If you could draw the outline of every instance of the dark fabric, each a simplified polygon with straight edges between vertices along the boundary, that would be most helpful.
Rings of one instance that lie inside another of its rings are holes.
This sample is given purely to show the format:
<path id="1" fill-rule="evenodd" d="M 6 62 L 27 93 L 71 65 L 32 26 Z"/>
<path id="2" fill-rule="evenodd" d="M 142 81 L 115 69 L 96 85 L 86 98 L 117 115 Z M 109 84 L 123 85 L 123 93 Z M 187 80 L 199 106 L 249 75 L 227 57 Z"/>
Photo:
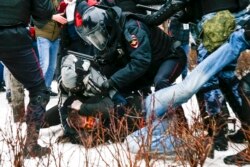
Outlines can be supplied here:
<path id="1" fill-rule="evenodd" d="M 160 5 L 165 3 L 167 1 L 165 0 L 135 0 L 138 4 L 147 5 Z"/>
<path id="2" fill-rule="evenodd" d="M 24 49 L 24 50 L 28 49 L 32 47 L 32 40 L 27 29 L 24 25 L 20 25 L 16 27 L 6 28 L 8 27 L 2 28 L 0 28 L 0 51 L 5 51 L 17 49 Z"/>
<path id="3" fill-rule="evenodd" d="M 176 19 L 171 19 L 170 25 L 169 28 L 169 32 L 168 32 L 174 39 L 179 41 L 183 44 L 188 44 L 189 42 L 189 29 L 185 29 L 183 28 L 183 24 Z"/>
<path id="4" fill-rule="evenodd" d="M 68 24 L 67 27 L 68 33 L 71 40 L 74 40 L 79 39 L 79 35 L 77 33 L 75 29 L 75 25 L 72 23 L 73 24 Z"/>
<path id="5" fill-rule="evenodd" d="M 42 127 L 43 128 L 44 128 L 52 126 L 59 125 L 61 123 L 60 118 L 58 105 L 56 105 L 52 107 L 45 112 L 44 119 L 44 123 Z"/>
<path id="6" fill-rule="evenodd" d="M 199 21 L 203 15 L 212 12 L 214 12 L 222 10 L 229 10 L 232 12 L 236 12 L 245 8 L 249 3 L 249 1 L 245 0 L 211 0 L 173 0 L 171 1 L 166 1 L 164 2 L 162 7 L 156 12 L 155 12 L 151 15 L 137 15 L 136 18 L 148 24 L 153 25 L 159 25 L 165 21 L 178 12 L 184 9 L 185 7 L 185 12 L 184 16 L 185 16 L 182 21 L 186 23 L 191 22 L 197 23 L 198 19 Z M 152 2 L 153 3 L 160 3 L 157 0 Z M 139 2 L 143 4 L 143 0 L 139 0 Z M 145 4 L 147 4 L 149 0 L 145 0 Z"/>
<path id="7" fill-rule="evenodd" d="M 156 89 L 156 91 L 169 86 L 173 83 L 180 74 L 182 71 L 186 61 L 183 59 L 171 59 L 162 63 L 154 79 L 155 91 Z"/>
<path id="8" fill-rule="evenodd" d="M 24 86 L 26 88 L 30 91 L 39 91 L 38 88 L 42 87 L 43 86 L 40 86 L 44 84 L 44 80 L 40 66 L 36 55 L 34 51 L 31 46 L 30 48 L 24 49 L 9 50 L 7 53 L 5 49 L 4 50 L 0 49 L 0 59 L 10 71 L 17 80 L 21 82 Z"/>
<path id="9" fill-rule="evenodd" d="M 242 109 L 238 114 L 239 119 L 240 119 L 242 124 L 247 125 L 249 128 L 250 124 L 250 73 L 248 73 L 240 82 L 239 88 L 239 92 L 241 96 L 242 100 Z"/>
<path id="10" fill-rule="evenodd" d="M 3 79 L 3 66 L 1 62 L 0 63 L 0 87 L 1 87 L 4 80 Z"/>
<path id="11" fill-rule="evenodd" d="M 33 154 L 33 156 L 38 156 L 43 154 L 49 153 L 48 149 L 46 153 L 42 151 L 41 147 L 37 144 L 37 140 L 39 135 L 39 131 L 43 122 L 45 109 L 50 97 L 49 93 L 47 90 L 39 63 L 36 55 L 32 47 L 32 40 L 28 31 L 24 25 L 30 20 L 31 14 L 34 18 L 44 20 L 50 19 L 52 15 L 52 9 L 51 5 L 50 0 L 34 0 L 30 1 L 26 0 L 2 0 L 0 6 L 0 59 L 5 65 L 17 80 L 20 81 L 29 92 L 29 102 L 26 113 L 27 135 L 25 146 L 28 151 L 31 151 L 26 146 L 32 147 L 32 150 L 35 145 L 38 149 L 36 153 Z"/>
<path id="12" fill-rule="evenodd" d="M 30 91 L 29 97 L 30 99 L 29 103 L 27 107 L 26 116 L 26 122 L 28 127 L 33 126 L 35 126 L 37 132 L 39 133 L 39 131 L 41 127 L 44 122 L 44 115 L 46 108 L 46 106 L 50 99 L 50 95 L 48 90 L 46 88 L 42 87 L 40 87 L 39 91 L 36 92 Z M 32 136 L 27 136 L 30 137 Z"/>
<path id="13" fill-rule="evenodd" d="M 201 6 L 200 10 L 202 10 L 202 14 L 204 15 L 212 12 L 215 12 L 223 10 L 231 10 L 229 11 L 234 12 L 238 10 L 238 0 L 199 0 L 201 5 Z"/>
<path id="14" fill-rule="evenodd" d="M 60 110 L 61 122 L 63 126 L 64 130 L 64 134 L 69 135 L 75 135 L 79 134 L 75 131 L 75 129 L 70 128 L 66 120 L 68 116 L 68 113 L 71 111 L 70 106 L 73 102 L 75 100 L 79 100 L 83 102 L 85 104 L 81 106 L 80 114 L 81 114 L 86 116 L 94 116 L 98 118 L 100 122 L 104 127 L 109 129 L 110 127 L 110 119 L 117 121 L 121 118 L 125 118 L 128 122 L 128 129 L 125 131 L 133 131 L 139 128 L 137 123 L 135 123 L 135 121 L 140 122 L 138 121 L 143 120 L 143 116 L 141 112 L 142 101 L 143 99 L 142 97 L 136 94 L 130 94 L 132 93 L 123 96 L 127 98 L 125 98 L 127 102 L 126 105 L 118 105 L 111 107 L 111 106 L 115 104 L 111 101 L 106 99 L 109 97 L 97 96 L 92 97 L 72 96 L 68 97 L 68 99 L 64 102 L 63 106 Z M 101 114 L 106 111 L 108 111 L 111 117 L 105 117 L 107 118 L 99 117 L 100 116 L 98 113 L 99 112 Z M 89 105 L 90 107 L 86 107 L 84 106 Z M 97 112 L 96 109 L 100 110 Z M 126 113 L 128 115 L 123 115 Z M 87 115 L 86 115 L 86 111 L 87 111 Z"/>
<path id="15" fill-rule="evenodd" d="M 31 44 L 31 38 L 28 31 L 26 27 L 30 19 L 31 15 L 38 20 L 47 20 L 51 18 L 53 10 L 53 8 L 50 2 L 50 0 L 35 0 L 31 1 L 19 0 L 14 1 L 4 0 L 4 2 L 1 2 L 0 7 L 0 40 L 0 50 L 6 50 L 18 48 L 30 48 Z"/>
<path id="16" fill-rule="evenodd" d="M 92 116 L 96 117 L 101 114 L 104 119 L 109 118 L 109 112 L 114 108 L 114 104 L 110 98 L 108 97 L 98 97 L 98 96 L 94 98 L 96 99 L 91 98 L 95 101 L 93 103 L 83 102 L 85 104 L 81 105 L 81 107 L 79 113 L 81 115 L 88 116 Z"/>
<path id="17" fill-rule="evenodd" d="M 80 99 L 81 100 L 78 96 L 78 98 L 74 96 L 70 96 L 72 97 L 68 97 L 66 101 L 65 101 L 63 105 L 59 110 L 60 117 L 62 126 L 63 126 L 64 130 L 64 134 L 69 135 L 76 135 L 77 133 L 75 129 L 70 128 L 66 120 L 68 116 L 68 113 L 70 109 L 70 105 L 74 102 L 73 101 L 78 99 L 78 100 Z"/>
<path id="18" fill-rule="evenodd" d="M 110 7 L 115 6 L 119 6 L 123 11 L 127 11 L 135 13 L 146 14 L 146 10 L 140 8 L 135 5 L 139 4 L 137 2 L 137 0 L 103 0 L 102 3 L 103 5 L 112 6 Z"/>
<path id="19" fill-rule="evenodd" d="M 186 9 L 186 13 L 189 17 L 189 21 L 194 22 L 196 23 L 198 19 L 199 21 L 203 15 L 213 12 L 221 11 L 222 10 L 229 10 L 232 12 L 236 12 L 239 10 L 238 1 L 236 0 L 211 0 L 213 1 L 207 0 L 190 0 L 186 5 L 187 11 Z"/>
<path id="20" fill-rule="evenodd" d="M 165 1 L 162 6 L 158 11 L 153 13 L 154 14 L 148 15 L 136 15 L 133 17 L 141 21 L 149 25 L 159 25 L 161 24 L 175 14 L 179 11 L 183 10 L 186 7 L 187 3 L 188 5 L 187 0 L 174 0 L 170 1 Z M 141 3 L 144 1 L 142 0 L 140 1 L 142 1 Z"/>
<path id="21" fill-rule="evenodd" d="M 34 0 L 30 1 L 24 0 L 15 0 L 11 1 L 7 0 L 2 0 L 0 6 L 0 26 L 4 26 L 15 25 L 22 23 L 26 25 L 30 18 L 30 14 L 34 19 L 41 20 L 46 20 L 50 19 L 54 10 L 50 0 Z"/>
<path id="22" fill-rule="evenodd" d="M 113 108 L 111 107 L 112 105 L 112 101 L 107 102 L 107 97 L 105 98 L 101 96 L 88 97 L 78 96 L 71 96 L 67 98 L 67 99 L 64 103 L 62 107 L 62 108 L 59 109 L 61 120 L 62 125 L 63 125 L 65 135 L 66 134 L 77 134 L 77 131 L 76 133 L 75 129 L 70 128 L 66 120 L 68 116 L 68 113 L 71 112 L 71 108 L 70 107 L 74 100 L 79 100 L 84 103 L 81 107 L 79 114 L 87 116 L 94 116 L 99 117 L 98 113 L 103 114 L 101 113 L 105 113 L 104 117 L 108 118 L 107 117 L 108 113 L 106 112 L 112 111 Z"/>
<path id="23" fill-rule="evenodd" d="M 111 77 L 111 79 L 115 84 L 117 88 L 122 89 L 131 85 L 135 86 L 139 81 L 142 85 L 139 86 L 145 85 L 145 83 L 149 85 L 153 84 L 154 77 L 156 74 L 162 63 L 169 59 L 177 58 L 175 59 L 181 62 L 186 61 L 186 57 L 184 52 L 174 52 L 173 45 L 174 41 L 161 30 L 157 27 L 151 27 L 149 28 L 144 24 L 138 21 L 131 19 L 126 21 L 123 31 L 125 40 L 124 43 L 124 49 L 125 55 L 122 57 L 127 57 L 128 61 L 115 72 Z M 131 46 L 131 43 L 135 37 L 139 45 L 135 47 Z M 174 76 L 178 76 L 180 71 L 178 69 Z M 181 63 L 179 64 L 182 65 L 181 70 L 186 66 Z M 146 81 L 146 77 L 148 79 L 143 85 L 142 79 L 143 80 Z M 115 60 L 119 62 L 119 59 Z M 167 73 L 166 71 L 161 70 Z"/>

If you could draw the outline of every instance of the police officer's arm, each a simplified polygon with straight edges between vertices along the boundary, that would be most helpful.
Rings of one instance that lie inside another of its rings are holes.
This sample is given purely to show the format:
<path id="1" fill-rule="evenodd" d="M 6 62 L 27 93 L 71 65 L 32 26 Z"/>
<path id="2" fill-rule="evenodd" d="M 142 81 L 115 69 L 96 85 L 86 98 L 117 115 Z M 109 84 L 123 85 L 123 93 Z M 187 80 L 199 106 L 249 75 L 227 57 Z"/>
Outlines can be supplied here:
<path id="1" fill-rule="evenodd" d="M 39 20 L 50 20 L 52 17 L 53 11 L 54 13 L 54 8 L 52 4 L 51 0 L 32 0 L 31 3 L 32 1 L 31 8 L 31 14 L 34 19 Z"/>
<path id="2" fill-rule="evenodd" d="M 152 58 L 151 55 L 151 48 L 149 40 L 149 38 L 146 32 L 142 27 L 142 26 L 139 22 L 137 23 L 141 25 L 137 25 L 136 21 L 132 21 L 135 23 L 126 30 L 125 31 L 125 37 L 127 41 L 128 52 L 131 54 L 129 55 L 131 59 L 129 63 L 123 68 L 119 70 L 111 76 L 111 79 L 115 85 L 115 86 L 120 87 L 120 88 L 125 86 L 142 76 L 148 70 L 151 63 Z"/>
<path id="3" fill-rule="evenodd" d="M 155 12 L 151 15 L 140 15 L 134 16 L 138 19 L 150 25 L 159 25 L 161 24 L 172 16 L 179 11 L 184 9 L 188 1 L 189 0 L 169 0 L 156 12 Z"/>

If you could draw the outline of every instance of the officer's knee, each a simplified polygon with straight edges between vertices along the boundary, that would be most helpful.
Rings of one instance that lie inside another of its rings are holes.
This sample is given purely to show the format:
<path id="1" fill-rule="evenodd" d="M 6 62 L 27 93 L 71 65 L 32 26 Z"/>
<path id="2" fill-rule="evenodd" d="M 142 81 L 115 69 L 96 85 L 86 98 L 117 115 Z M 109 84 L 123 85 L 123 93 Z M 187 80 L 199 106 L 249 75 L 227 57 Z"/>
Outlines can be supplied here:
<path id="1" fill-rule="evenodd" d="M 154 83 L 155 83 L 155 89 L 156 91 L 161 89 L 164 88 L 169 87 L 171 84 L 169 80 L 167 79 L 164 80 L 163 78 L 160 78 L 156 79 Z"/>
<path id="2" fill-rule="evenodd" d="M 48 103 L 50 99 L 50 95 L 49 91 L 45 89 L 41 89 L 41 90 L 35 93 L 30 94 L 30 104 L 34 105 L 41 106 L 44 108 L 46 108 L 46 106 Z"/>

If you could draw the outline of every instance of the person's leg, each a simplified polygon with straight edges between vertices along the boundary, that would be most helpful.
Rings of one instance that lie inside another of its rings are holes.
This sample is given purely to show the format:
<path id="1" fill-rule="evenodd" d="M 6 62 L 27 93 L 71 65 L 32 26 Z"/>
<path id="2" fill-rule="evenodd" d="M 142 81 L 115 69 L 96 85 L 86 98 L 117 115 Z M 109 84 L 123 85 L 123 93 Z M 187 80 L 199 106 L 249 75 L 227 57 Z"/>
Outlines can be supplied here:
<path id="1" fill-rule="evenodd" d="M 186 61 L 179 59 L 169 59 L 162 63 L 154 79 L 154 83 L 155 89 L 156 91 L 169 86 L 172 84 L 181 73 L 183 70 L 185 66 L 184 62 Z"/>
<path id="2" fill-rule="evenodd" d="M 242 100 L 239 94 L 238 88 L 239 84 L 239 81 L 235 75 L 235 70 L 234 72 L 235 67 L 231 70 L 227 68 L 226 69 L 224 68 L 222 72 L 221 72 L 219 76 L 220 84 L 220 88 L 225 96 L 226 100 L 234 113 L 238 118 L 238 116 L 242 109 Z M 241 129 L 236 132 L 236 133 L 232 135 L 228 135 L 227 138 L 232 142 L 242 142 L 242 144 L 245 140 L 245 138 L 241 130 Z"/>
<path id="3" fill-rule="evenodd" d="M 242 98 L 242 105 L 243 107 L 241 113 L 239 114 L 239 118 L 242 124 L 243 131 L 245 136 L 248 141 L 248 143 L 247 148 L 238 153 L 237 154 L 228 156 L 224 158 L 224 162 L 227 164 L 233 165 L 232 164 L 240 166 L 250 164 L 250 122 L 250 73 L 244 77 L 243 78 L 240 82 L 239 91 Z"/>
<path id="4" fill-rule="evenodd" d="M 59 49 L 59 44 L 60 40 L 58 39 L 52 42 L 50 42 L 50 48 L 49 63 L 47 71 L 45 76 L 46 80 L 46 86 L 49 88 L 51 88 L 51 84 L 54 78 L 55 71 L 57 62 L 57 58 Z"/>
<path id="5" fill-rule="evenodd" d="M 228 149 L 228 144 L 226 136 L 228 127 L 226 121 L 229 115 L 229 112 L 227 108 L 225 98 L 222 92 L 219 88 L 219 79 L 218 77 L 221 72 L 220 70 L 220 72 L 213 76 L 203 85 L 199 91 L 199 95 L 200 93 L 202 97 L 200 98 L 204 100 L 205 110 L 207 112 L 207 116 L 202 118 L 204 118 L 204 122 L 208 122 L 208 124 L 213 124 L 211 125 L 207 125 L 209 130 L 209 135 L 214 137 L 213 138 L 213 148 L 216 150 L 220 151 L 224 151 Z M 200 63 L 206 59 L 209 54 L 208 53 L 205 48 L 201 45 L 198 50 L 199 52 L 198 57 L 198 61 L 196 62 Z M 213 127 L 215 128 L 210 128 Z"/>
<path id="6" fill-rule="evenodd" d="M 11 73 L 10 76 L 10 85 L 11 95 L 14 95 L 12 96 L 11 97 L 11 104 L 13 112 L 14 120 L 14 122 L 22 122 L 24 121 L 25 111 L 25 99 L 24 88 L 22 84 L 17 80 L 16 79 Z"/>
<path id="7" fill-rule="evenodd" d="M 210 136 L 213 136 L 213 148 L 216 150 L 220 151 L 224 151 L 228 149 L 228 141 L 226 137 L 227 131 L 228 131 L 227 118 L 229 117 L 225 99 L 220 89 L 216 89 L 208 92 L 205 92 L 204 95 L 205 103 L 209 117 L 206 118 L 212 120 L 207 122 L 214 124 L 209 126 L 214 126 L 214 128 L 210 128 Z"/>
<path id="8" fill-rule="evenodd" d="M 138 153 L 139 150 L 142 154 L 143 152 L 162 153 L 168 155 L 174 154 L 175 150 L 175 145 L 179 144 L 177 139 L 171 135 L 166 133 L 166 130 L 169 126 L 170 119 L 166 119 L 162 120 L 158 120 L 154 121 L 151 125 L 147 125 L 147 126 L 141 129 L 134 132 L 128 136 L 126 138 L 124 141 L 127 146 L 129 151 L 133 153 Z M 151 137 L 150 139 L 147 137 Z"/>
<path id="9" fill-rule="evenodd" d="M 214 75 L 218 72 L 224 67 L 230 63 L 234 60 L 238 58 L 240 52 L 250 47 L 250 43 L 247 42 L 244 37 L 244 30 L 240 30 L 233 33 L 230 38 L 228 42 L 224 44 L 211 54 L 203 61 L 180 83 L 167 88 L 162 89 L 158 91 L 154 94 L 147 97 L 145 101 L 145 108 L 148 116 L 150 116 L 153 111 L 156 116 L 160 117 L 166 113 L 169 106 L 174 105 L 172 106 L 177 106 L 185 102 L 193 96 L 201 87 L 205 83 Z M 154 104 L 154 108 L 152 108 L 152 99 L 155 99 Z"/>
<path id="10" fill-rule="evenodd" d="M 10 82 L 10 73 L 7 67 L 5 65 L 4 68 L 4 77 L 6 89 L 6 98 L 9 104 L 11 101 L 11 97 Z"/>
<path id="11" fill-rule="evenodd" d="M 39 61 L 43 74 L 45 81 L 45 83 L 47 87 L 51 86 L 46 84 L 47 82 L 48 84 L 48 82 L 46 77 L 49 66 L 50 56 L 50 41 L 48 39 L 41 37 L 37 37 L 37 47 L 39 55 Z"/>
<path id="12" fill-rule="evenodd" d="M 250 47 L 250 43 L 245 40 L 244 34 L 244 30 L 240 30 L 233 33 L 230 37 L 229 41 L 224 44 L 211 54 L 203 61 L 180 83 L 157 91 L 153 94 L 149 95 L 145 100 L 145 110 L 147 115 L 147 119 L 150 119 L 152 115 L 157 117 L 161 117 L 165 115 L 168 111 L 169 107 L 174 106 L 178 106 L 185 102 L 193 96 L 201 87 L 205 83 L 214 75 L 220 71 L 221 69 L 234 60 L 237 59 L 240 54 L 240 52 Z M 143 144 L 142 138 L 147 138 L 147 128 L 144 128 L 133 133 L 126 138 L 129 139 L 128 148 L 133 150 L 133 152 L 139 152 L 138 142 Z M 159 145 L 161 141 L 156 139 L 163 137 L 163 133 L 157 133 L 157 127 L 152 131 L 159 135 L 152 136 L 152 140 Z M 163 143 L 166 142 L 165 146 L 166 145 L 171 145 L 173 140 L 169 143 L 170 142 L 164 139 Z M 173 138 L 173 136 L 168 136 L 168 138 Z"/>
<path id="13" fill-rule="evenodd" d="M 26 117 L 27 131 L 27 135 L 24 148 L 24 155 L 33 157 L 38 156 L 42 156 L 50 153 L 50 149 L 46 147 L 41 147 L 37 142 L 41 125 L 43 122 L 44 114 L 46 106 L 49 100 L 49 95 L 47 90 L 39 63 L 37 58 L 34 52 L 30 47 L 26 49 L 9 51 L 8 53 L 4 52 L 0 52 L 2 60 L 6 66 L 17 80 L 19 80 L 29 92 L 30 101 L 27 107 Z"/>

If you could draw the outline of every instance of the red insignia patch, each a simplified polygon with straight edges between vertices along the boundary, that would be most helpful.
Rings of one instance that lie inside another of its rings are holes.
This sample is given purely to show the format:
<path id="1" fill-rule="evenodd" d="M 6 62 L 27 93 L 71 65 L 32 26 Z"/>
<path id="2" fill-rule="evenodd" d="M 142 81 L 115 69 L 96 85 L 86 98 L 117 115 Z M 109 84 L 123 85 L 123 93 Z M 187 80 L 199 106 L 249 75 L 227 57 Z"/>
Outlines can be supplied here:
<path id="1" fill-rule="evenodd" d="M 133 48 L 137 48 L 139 46 L 139 42 L 136 36 L 134 35 L 130 36 L 132 37 L 132 39 L 130 43 L 130 46 Z"/>
<path id="2" fill-rule="evenodd" d="M 82 17 L 78 11 L 76 11 L 75 18 L 75 26 L 78 27 L 82 26 L 83 25 L 82 18 Z"/>

